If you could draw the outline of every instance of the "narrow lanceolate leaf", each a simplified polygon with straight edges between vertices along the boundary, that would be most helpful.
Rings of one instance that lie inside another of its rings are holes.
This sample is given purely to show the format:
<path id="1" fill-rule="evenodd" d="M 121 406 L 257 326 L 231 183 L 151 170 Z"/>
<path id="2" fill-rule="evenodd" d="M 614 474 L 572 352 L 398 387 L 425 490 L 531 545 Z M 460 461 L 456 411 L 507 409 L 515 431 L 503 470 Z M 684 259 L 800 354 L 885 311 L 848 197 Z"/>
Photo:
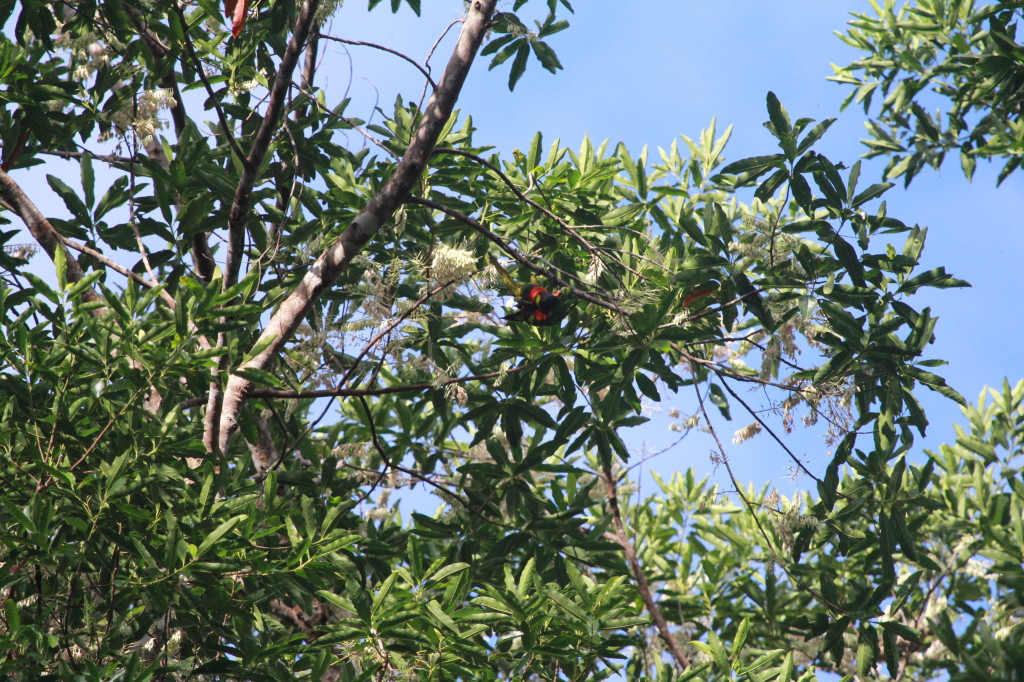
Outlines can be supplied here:
<path id="1" fill-rule="evenodd" d="M 535 41 L 530 44 L 534 53 L 544 68 L 552 73 L 554 73 L 563 68 L 554 51 L 546 43 L 539 41 Z"/>
<path id="2" fill-rule="evenodd" d="M 509 75 L 508 83 L 508 87 L 510 91 L 514 90 L 517 83 L 525 72 L 530 51 L 529 44 L 524 40 L 518 45 Z"/>
<path id="3" fill-rule="evenodd" d="M 65 250 L 62 245 L 58 245 L 54 252 L 54 261 L 55 273 L 59 287 L 62 291 L 66 290 L 68 285 L 67 276 L 67 258 Z"/>
<path id="4" fill-rule="evenodd" d="M 873 184 L 869 187 L 855 196 L 852 201 L 852 206 L 856 208 L 869 201 L 880 196 L 894 185 L 894 183 L 885 182 Z"/>
<path id="5" fill-rule="evenodd" d="M 799 143 L 797 150 L 797 154 L 802 154 L 813 145 L 816 141 L 820 139 L 836 120 L 835 118 L 829 118 L 819 123 L 810 131 L 805 136 Z"/>
<path id="6" fill-rule="evenodd" d="M 204 554 L 226 534 L 232 530 L 237 524 L 247 517 L 244 515 L 238 515 L 222 523 L 209 534 L 198 547 L 196 551 L 196 558 L 200 557 Z"/>
<path id="7" fill-rule="evenodd" d="M 958 403 L 963 407 L 967 407 L 967 402 L 961 394 L 948 385 L 942 377 L 926 371 L 914 366 L 907 366 L 902 369 L 904 373 L 916 379 L 931 389 Z"/>
<path id="8" fill-rule="evenodd" d="M 774 92 L 769 91 L 766 98 L 770 121 L 776 133 L 781 136 L 788 134 L 791 130 L 791 126 L 788 114 L 783 107 Z"/>
<path id="9" fill-rule="evenodd" d="M 65 206 L 80 223 L 83 227 L 89 225 L 91 222 L 90 214 L 85 204 L 75 191 L 60 179 L 52 175 L 47 175 L 46 179 L 51 188 L 63 201 Z"/>
<path id="10" fill-rule="evenodd" d="M 428 612 L 436 621 L 456 635 L 460 637 L 460 632 L 458 627 L 454 620 L 447 614 L 435 600 L 430 600 L 426 606 Z"/>
<path id="11" fill-rule="evenodd" d="M 785 161 L 785 157 L 779 153 L 770 155 L 751 157 L 734 162 L 727 165 L 719 172 L 724 175 L 729 174 L 735 175 L 746 174 L 762 174 L 773 168 L 779 167 L 779 165 Z"/>

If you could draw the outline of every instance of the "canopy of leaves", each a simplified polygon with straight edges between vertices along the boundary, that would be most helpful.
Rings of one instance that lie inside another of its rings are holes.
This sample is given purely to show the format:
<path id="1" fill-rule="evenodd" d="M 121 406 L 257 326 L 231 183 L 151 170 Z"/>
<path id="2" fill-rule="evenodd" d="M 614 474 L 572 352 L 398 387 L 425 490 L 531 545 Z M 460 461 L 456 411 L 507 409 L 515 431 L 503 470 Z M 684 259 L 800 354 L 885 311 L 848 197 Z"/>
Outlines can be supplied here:
<path id="1" fill-rule="evenodd" d="M 902 566 L 942 572 L 938 557 L 912 536 L 928 476 L 904 465 L 906 453 L 928 422 L 914 393 L 924 387 L 961 401 L 925 356 L 937 319 L 912 305 L 916 290 L 964 285 L 941 269 L 918 270 L 926 230 L 888 216 L 879 198 L 891 185 L 861 183 L 859 166 L 832 162 L 813 149 L 832 121 L 792 120 L 773 93 L 767 94 L 767 125 L 778 149 L 725 164 L 729 131 L 682 138 L 653 157 L 587 138 L 572 148 L 537 135 L 509 157 L 498 155 L 453 106 L 476 48 L 512 59 L 511 86 L 525 45 L 550 69 L 558 59 L 535 39 L 560 31 L 568 3 L 518 1 L 492 25 L 494 1 L 471 3 L 452 59 L 424 105 L 398 97 L 381 124 L 370 125 L 347 114 L 348 101 L 317 87 L 318 3 L 281 0 L 253 3 L 237 39 L 217 3 L 0 4 L 18 19 L 1 48 L 4 218 L 20 220 L 52 260 L 53 279 L 35 275 L 18 247 L 0 253 L 0 441 L 3 674 L 13 679 L 602 679 L 623 668 L 632 679 L 810 679 L 826 655 L 865 670 L 920 641 L 924 621 L 906 622 L 890 605 L 908 593 Z M 795 413 L 825 424 L 834 449 L 806 527 L 780 539 L 767 535 L 761 497 L 736 485 L 736 504 L 715 504 L 686 547 L 668 544 L 688 527 L 682 511 L 710 494 L 692 481 L 664 489 L 669 500 L 657 509 L 628 501 L 626 429 L 644 423 L 643 404 L 678 393 L 692 406 L 680 429 L 711 428 L 719 458 L 728 457 L 708 412 L 745 414 L 783 443 Z M 563 309 L 555 325 L 507 324 L 495 259 L 518 280 L 557 292 Z M 79 176 L 48 179 L 65 206 L 40 209 L 18 184 L 26 169 L 56 157 L 74 160 Z M 430 489 L 441 499 L 438 513 L 400 517 L 387 495 L 406 486 Z M 537 4 L 544 15 L 537 36 L 514 33 Z M 767 407 L 748 404 L 749 386 L 766 395 Z M 776 570 L 763 585 L 752 577 L 770 563 Z M 764 409 L 783 414 L 782 427 L 766 423 Z"/>
<path id="2" fill-rule="evenodd" d="M 964 174 L 971 179 L 978 159 L 1001 159 L 1004 164 L 998 176 L 999 184 L 1020 167 L 1024 145 L 1024 46 L 1017 42 L 1017 23 L 1024 5 L 1017 0 L 978 7 L 973 0 L 921 0 L 896 6 L 895 0 L 885 0 L 884 4 L 871 0 L 876 15 L 856 13 L 846 34 L 839 37 L 867 55 L 843 68 L 836 67 L 832 80 L 855 87 L 845 102 L 862 103 L 867 114 L 881 98 L 876 115 L 868 123 L 867 157 L 882 155 L 891 157 L 885 174 L 891 178 L 904 177 L 907 184 L 927 165 L 938 168 L 949 152 L 958 152 Z"/>

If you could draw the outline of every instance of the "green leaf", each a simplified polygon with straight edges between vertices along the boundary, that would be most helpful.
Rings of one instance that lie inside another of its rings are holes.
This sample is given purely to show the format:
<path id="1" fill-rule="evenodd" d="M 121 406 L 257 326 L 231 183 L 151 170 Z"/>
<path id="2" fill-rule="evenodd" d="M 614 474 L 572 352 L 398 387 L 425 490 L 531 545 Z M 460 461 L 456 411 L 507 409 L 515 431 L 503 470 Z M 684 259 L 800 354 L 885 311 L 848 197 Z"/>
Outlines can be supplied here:
<path id="1" fill-rule="evenodd" d="M 946 273 L 945 267 L 937 267 L 917 275 L 903 282 L 900 286 L 897 292 L 901 294 L 910 294 L 922 287 L 945 288 L 971 287 L 969 283 L 963 280 L 957 279 Z"/>
<path id="2" fill-rule="evenodd" d="M 64 202 L 66 207 L 79 222 L 81 226 L 86 227 L 92 224 L 90 214 L 86 206 L 76 192 L 61 180 L 53 175 L 46 175 L 47 181 L 51 188 Z"/>
<path id="3" fill-rule="evenodd" d="M 93 216 L 94 220 L 99 220 L 112 210 L 126 203 L 129 198 L 129 194 L 128 190 L 129 180 L 126 176 L 120 176 L 114 181 L 101 198 L 94 212 Z M 138 191 L 139 185 L 135 185 Z"/>
<path id="4" fill-rule="evenodd" d="M 728 671 L 729 667 L 727 654 L 721 646 L 715 646 L 699 641 L 695 640 L 690 642 L 690 645 L 702 652 L 712 659 L 717 669 L 722 672 Z M 713 634 L 710 630 L 708 634 Z"/>
<path id="5" fill-rule="evenodd" d="M 761 184 L 755 192 L 755 197 L 761 201 L 766 202 L 773 197 L 774 193 L 783 182 L 790 178 L 789 170 L 781 169 L 777 171 Z"/>
<path id="6" fill-rule="evenodd" d="M 885 182 L 873 184 L 869 187 L 855 196 L 852 201 L 851 206 L 855 208 L 881 195 L 894 186 L 894 183 Z"/>
<path id="7" fill-rule="evenodd" d="M 237 515 L 218 525 L 203 541 L 196 550 L 194 557 L 197 558 L 202 556 L 227 533 L 231 531 L 237 524 L 245 519 L 247 515 Z"/>
<path id="8" fill-rule="evenodd" d="M 829 118 L 819 123 L 810 131 L 805 136 L 798 144 L 797 153 L 802 154 L 813 145 L 816 141 L 820 139 L 836 120 L 835 118 Z"/>
<path id="9" fill-rule="evenodd" d="M 316 594 L 322 598 L 332 603 L 343 610 L 352 613 L 356 613 L 357 610 L 354 604 L 348 599 L 327 590 L 317 590 Z"/>
<path id="10" fill-rule="evenodd" d="M 20 627 L 20 614 L 16 602 L 12 599 L 8 598 L 5 602 L 5 611 L 7 628 L 10 634 L 16 634 Z"/>
<path id="11" fill-rule="evenodd" d="M 550 72 L 554 73 L 563 68 L 555 53 L 546 43 L 539 41 L 535 41 L 530 44 L 534 53 L 543 67 Z"/>
<path id="12" fill-rule="evenodd" d="M 62 244 L 58 244 L 54 252 L 54 259 L 55 273 L 60 290 L 66 291 L 68 286 L 67 273 L 67 258 L 65 248 Z"/>
<path id="13" fill-rule="evenodd" d="M 718 384 L 712 383 L 709 387 L 709 398 L 713 404 L 717 407 L 724 418 L 728 420 L 731 419 L 728 401 L 722 389 Z"/>
<path id="14" fill-rule="evenodd" d="M 508 81 L 508 87 L 510 91 L 514 90 L 516 84 L 525 72 L 530 50 L 528 42 L 522 41 L 518 46 L 511 68 Z"/>
<path id="15" fill-rule="evenodd" d="M 967 408 L 967 402 L 961 394 L 947 385 L 945 379 L 939 376 L 921 369 L 915 366 L 908 365 L 903 367 L 903 372 L 908 375 L 919 381 L 929 388 L 954 401 L 963 407 Z"/>
<path id="16" fill-rule="evenodd" d="M 559 591 L 557 587 L 550 585 L 547 588 L 548 596 L 566 612 L 583 623 L 588 620 L 587 614 L 581 610 L 579 606 L 565 595 Z"/>
<path id="17" fill-rule="evenodd" d="M 72 284 L 67 288 L 66 293 L 68 300 L 74 300 L 98 281 L 103 278 L 106 273 L 101 270 L 94 270 L 89 272 L 80 280 Z M 63 249 L 59 249 L 59 253 L 63 253 Z"/>
<path id="18" fill-rule="evenodd" d="M 776 679 L 781 682 L 791 680 L 793 677 L 795 667 L 794 662 L 794 655 L 792 651 L 787 653 Z"/>
<path id="19" fill-rule="evenodd" d="M 914 643 L 922 643 L 921 634 L 918 630 L 907 625 L 896 621 L 881 621 L 880 619 L 879 623 L 885 631 L 891 632 L 908 641 Z"/>
<path id="20" fill-rule="evenodd" d="M 660 402 L 661 398 L 656 385 L 652 380 L 639 371 L 635 376 L 635 379 L 637 386 L 644 395 L 656 402 Z"/>
<path id="21" fill-rule="evenodd" d="M 464 562 L 457 562 L 443 566 L 435 572 L 424 577 L 424 580 L 439 582 L 452 575 L 469 569 L 470 565 Z"/>
<path id="22" fill-rule="evenodd" d="M 83 190 L 85 197 L 85 207 L 92 209 L 95 201 L 95 175 L 92 164 L 92 155 L 88 152 L 84 152 L 81 158 L 80 165 L 81 178 Z"/>
<path id="23" fill-rule="evenodd" d="M 782 154 L 773 154 L 771 155 L 751 157 L 734 162 L 727 165 L 719 172 L 723 175 L 732 174 L 749 176 L 748 180 L 752 180 L 771 169 L 778 167 L 784 162 L 785 158 Z"/>
<path id="24" fill-rule="evenodd" d="M 433 618 L 436 621 L 449 630 L 457 636 L 461 636 L 458 626 L 452 618 L 446 614 L 437 601 L 432 599 L 426 605 L 427 611 Z"/>
<path id="25" fill-rule="evenodd" d="M 900 664 L 896 636 L 894 632 L 885 628 L 883 623 L 882 639 L 884 656 L 886 663 L 887 671 L 890 677 L 894 679 L 898 678 Z"/>
<path id="26" fill-rule="evenodd" d="M 275 388 L 284 388 L 284 384 L 278 377 L 271 373 L 261 369 L 249 367 L 251 368 L 240 368 L 233 370 L 233 374 L 240 376 L 252 382 L 257 385 L 267 386 Z"/>
<path id="27" fill-rule="evenodd" d="M 751 627 L 750 618 L 744 617 L 737 629 L 737 632 L 734 638 L 732 646 L 732 654 L 734 658 L 739 656 L 745 643 Z"/>
<path id="28" fill-rule="evenodd" d="M 767 105 L 770 121 L 773 127 L 773 133 L 780 137 L 786 135 L 792 131 L 791 124 L 787 113 L 781 104 L 774 92 L 769 91 L 766 98 Z"/>

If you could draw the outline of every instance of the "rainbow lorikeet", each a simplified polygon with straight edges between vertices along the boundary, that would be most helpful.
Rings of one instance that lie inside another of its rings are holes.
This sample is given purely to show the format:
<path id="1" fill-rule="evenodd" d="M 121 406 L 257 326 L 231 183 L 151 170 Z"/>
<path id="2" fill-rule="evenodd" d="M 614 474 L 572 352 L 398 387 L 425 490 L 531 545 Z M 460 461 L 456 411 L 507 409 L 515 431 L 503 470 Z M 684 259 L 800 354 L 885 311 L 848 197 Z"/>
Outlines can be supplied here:
<path id="1" fill-rule="evenodd" d="M 553 293 L 534 282 L 524 283 L 517 283 L 492 256 L 491 263 L 501 277 L 506 288 L 515 299 L 517 309 L 503 318 L 507 321 L 525 322 L 537 326 L 544 326 L 554 324 L 561 320 L 565 313 L 565 304 L 561 301 L 559 292 Z"/>

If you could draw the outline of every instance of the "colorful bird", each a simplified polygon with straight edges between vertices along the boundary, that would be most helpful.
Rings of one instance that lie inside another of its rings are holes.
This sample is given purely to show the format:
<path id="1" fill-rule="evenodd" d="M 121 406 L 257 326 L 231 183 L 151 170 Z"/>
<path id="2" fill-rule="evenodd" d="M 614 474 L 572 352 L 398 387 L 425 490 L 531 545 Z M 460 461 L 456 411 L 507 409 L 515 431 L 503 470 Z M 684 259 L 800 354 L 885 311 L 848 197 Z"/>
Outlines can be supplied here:
<path id="1" fill-rule="evenodd" d="M 544 326 L 553 324 L 561 320 L 565 313 L 565 305 L 560 299 L 560 292 L 553 293 L 534 282 L 526 283 L 517 283 L 492 255 L 490 259 L 492 265 L 499 274 L 510 295 L 514 296 L 517 309 L 503 318 L 507 321 L 525 322 L 537 326 Z"/>

